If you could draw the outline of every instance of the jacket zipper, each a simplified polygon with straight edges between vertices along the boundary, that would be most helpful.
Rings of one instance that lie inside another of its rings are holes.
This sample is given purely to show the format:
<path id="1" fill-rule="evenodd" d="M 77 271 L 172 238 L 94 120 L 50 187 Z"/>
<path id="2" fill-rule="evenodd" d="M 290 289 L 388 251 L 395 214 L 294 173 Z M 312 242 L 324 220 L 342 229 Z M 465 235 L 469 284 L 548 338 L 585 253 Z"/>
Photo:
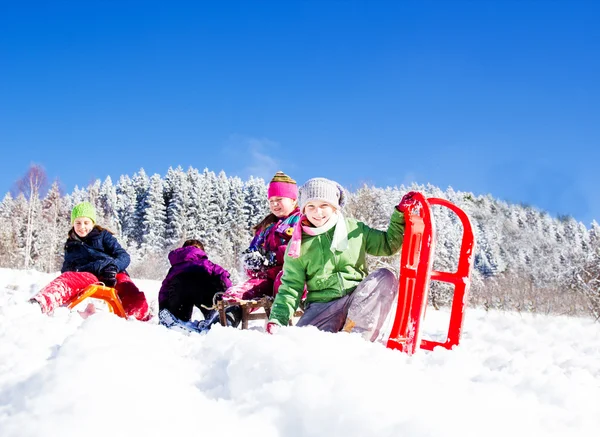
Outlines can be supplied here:
<path id="1" fill-rule="evenodd" d="M 344 296 L 344 291 L 342 285 L 343 284 L 342 280 L 341 273 L 339 270 L 338 262 L 338 258 L 335 250 L 331 250 L 331 246 L 332 240 L 329 236 L 329 235 L 328 231 L 324 234 L 326 235 L 329 242 L 329 250 L 332 251 L 333 255 L 334 259 L 334 264 L 336 271 L 336 272 L 338 279 L 338 290 L 340 294 L 340 298 Z"/>

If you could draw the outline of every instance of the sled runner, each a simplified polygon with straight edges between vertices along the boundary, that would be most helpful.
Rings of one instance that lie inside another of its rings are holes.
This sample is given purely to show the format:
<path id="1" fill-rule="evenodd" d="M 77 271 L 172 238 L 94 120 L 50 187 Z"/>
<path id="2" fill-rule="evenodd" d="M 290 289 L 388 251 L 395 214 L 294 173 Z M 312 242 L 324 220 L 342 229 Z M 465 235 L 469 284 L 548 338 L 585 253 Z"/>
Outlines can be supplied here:
<path id="1" fill-rule="evenodd" d="M 406 225 L 400 265 L 398 303 L 394 323 L 387 344 L 387 348 L 398 349 L 411 355 L 419 348 L 430 350 L 437 346 L 450 349 L 459 343 L 470 282 L 474 251 L 474 239 L 470 222 L 464 211 L 445 199 L 435 198 L 426 198 L 420 193 L 416 193 L 414 202 L 405 215 Z M 430 206 L 439 205 L 450 209 L 457 215 L 463 225 L 463 233 L 459 259 L 456 272 L 448 272 L 432 271 L 433 259 L 435 248 L 436 229 Z M 426 308 L 430 282 L 432 280 L 454 284 L 454 291 L 447 337 L 444 343 L 421 339 L 420 327 Z"/>
<path id="2" fill-rule="evenodd" d="M 126 314 L 121 301 L 115 289 L 110 287 L 107 287 L 101 284 L 92 284 L 83 289 L 79 296 L 67 306 L 71 309 L 75 307 L 85 299 L 90 297 L 102 300 L 106 302 L 110 312 L 115 314 L 120 317 L 126 318 Z"/>

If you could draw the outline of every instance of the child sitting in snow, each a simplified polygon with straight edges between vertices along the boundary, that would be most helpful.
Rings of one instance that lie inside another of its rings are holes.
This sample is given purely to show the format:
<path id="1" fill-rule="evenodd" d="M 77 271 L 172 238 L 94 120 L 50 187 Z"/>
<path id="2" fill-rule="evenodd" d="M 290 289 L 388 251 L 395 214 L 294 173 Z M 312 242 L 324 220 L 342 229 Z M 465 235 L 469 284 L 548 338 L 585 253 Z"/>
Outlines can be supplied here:
<path id="1" fill-rule="evenodd" d="M 365 339 L 372 341 L 376 339 L 392 305 L 398 286 L 394 273 L 386 269 L 379 269 L 368 275 L 365 255 L 388 256 L 400 251 L 404 235 L 404 212 L 414 193 L 407 193 L 393 211 L 387 231 L 375 230 L 356 220 L 344 217 L 341 210 L 345 202 L 344 189 L 336 182 L 323 178 L 314 178 L 307 181 L 300 189 L 300 209 L 303 214 L 293 233 L 292 239 L 287 249 L 279 291 L 274 301 L 266 329 L 271 335 L 281 326 L 286 325 L 298 307 L 305 285 L 308 291 L 303 315 L 296 326 L 314 326 L 326 332 L 352 331 L 361 333 Z"/>
<path id="2" fill-rule="evenodd" d="M 84 288 L 95 283 L 101 282 L 110 287 L 114 287 L 122 302 L 126 315 L 144 321 L 150 319 L 150 311 L 144 294 L 133 283 L 125 270 L 130 262 L 130 257 L 110 231 L 96 224 L 96 212 L 94 206 L 88 202 L 82 202 L 74 207 L 71 214 L 72 229 L 68 232 L 68 238 L 64 246 L 65 254 L 61 274 L 36 294 L 29 302 L 39 304 L 43 313 L 50 313 L 59 306 L 70 303 L 77 298 Z"/>
<path id="3" fill-rule="evenodd" d="M 272 296 L 276 293 L 279 286 L 285 250 L 291 237 L 293 228 L 299 219 L 300 215 L 297 202 L 298 191 L 296 181 L 279 170 L 274 176 L 269 184 L 267 192 L 270 212 L 254 229 L 255 235 L 244 255 L 244 263 L 249 280 L 228 289 L 222 298 L 231 301 L 257 299 L 263 296 Z"/>
<path id="4" fill-rule="evenodd" d="M 228 272 L 220 266 L 211 262 L 208 258 L 200 241 L 191 239 L 185 242 L 182 247 L 171 251 L 168 256 L 171 267 L 159 290 L 159 319 L 161 324 L 170 328 L 176 327 L 184 330 L 203 331 L 203 327 L 217 321 L 219 315 L 215 312 L 207 309 L 213 306 L 213 299 L 215 294 L 226 290 L 231 284 Z M 190 322 L 194 306 L 198 308 L 204 315 L 206 321 L 198 322 Z"/>

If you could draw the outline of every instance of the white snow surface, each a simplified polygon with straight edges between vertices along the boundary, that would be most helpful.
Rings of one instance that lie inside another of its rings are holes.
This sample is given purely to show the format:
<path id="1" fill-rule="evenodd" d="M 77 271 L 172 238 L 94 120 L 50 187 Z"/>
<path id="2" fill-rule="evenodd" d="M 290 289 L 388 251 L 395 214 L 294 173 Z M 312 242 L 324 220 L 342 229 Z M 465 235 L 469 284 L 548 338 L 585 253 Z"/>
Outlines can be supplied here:
<path id="1" fill-rule="evenodd" d="M 264 321 L 254 321 L 249 331 L 217 326 L 206 335 L 186 335 L 157 325 L 156 319 L 146 323 L 118 318 L 102 308 L 86 319 L 63 307 L 49 317 L 26 300 L 55 276 L 38 272 L 0 269 L 0 437 L 79 436 L 87 437 L 232 435 L 269 437 L 324 436 L 504 437 L 527 436 L 600 436 L 600 324 L 590 319 L 467 310 L 461 344 L 451 351 L 439 348 L 432 352 L 420 351 L 411 357 L 377 343 L 368 343 L 356 334 L 318 332 L 315 328 L 283 328 L 273 337 L 264 333 Z M 442 339 L 447 329 L 448 312 L 428 309 L 424 325 L 424 338 Z M 161 282 L 135 280 L 154 307 Z"/>

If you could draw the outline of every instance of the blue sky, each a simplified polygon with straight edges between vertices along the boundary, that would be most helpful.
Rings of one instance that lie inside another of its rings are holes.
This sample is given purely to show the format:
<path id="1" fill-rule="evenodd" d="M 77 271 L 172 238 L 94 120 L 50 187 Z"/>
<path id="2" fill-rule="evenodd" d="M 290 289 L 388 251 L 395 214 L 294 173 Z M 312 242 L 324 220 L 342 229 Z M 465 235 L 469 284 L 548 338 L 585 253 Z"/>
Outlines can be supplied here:
<path id="1" fill-rule="evenodd" d="M 148 174 L 165 174 L 169 166 L 207 168 L 246 178 L 252 173 L 267 179 L 280 168 L 301 182 L 316 175 L 334 179 L 352 189 L 366 182 L 378 186 L 427 183 L 533 205 L 554 214 L 569 214 L 588 225 L 593 219 L 600 221 L 600 5 L 591 1 L 325 1 L 267 1 L 157 2 L 147 1 L 27 2 L 0 2 L 0 164 L 0 191 L 5 194 L 33 162 L 43 166 L 51 180 L 58 178 L 68 192 L 97 178 L 131 175 L 143 167 Z"/>

